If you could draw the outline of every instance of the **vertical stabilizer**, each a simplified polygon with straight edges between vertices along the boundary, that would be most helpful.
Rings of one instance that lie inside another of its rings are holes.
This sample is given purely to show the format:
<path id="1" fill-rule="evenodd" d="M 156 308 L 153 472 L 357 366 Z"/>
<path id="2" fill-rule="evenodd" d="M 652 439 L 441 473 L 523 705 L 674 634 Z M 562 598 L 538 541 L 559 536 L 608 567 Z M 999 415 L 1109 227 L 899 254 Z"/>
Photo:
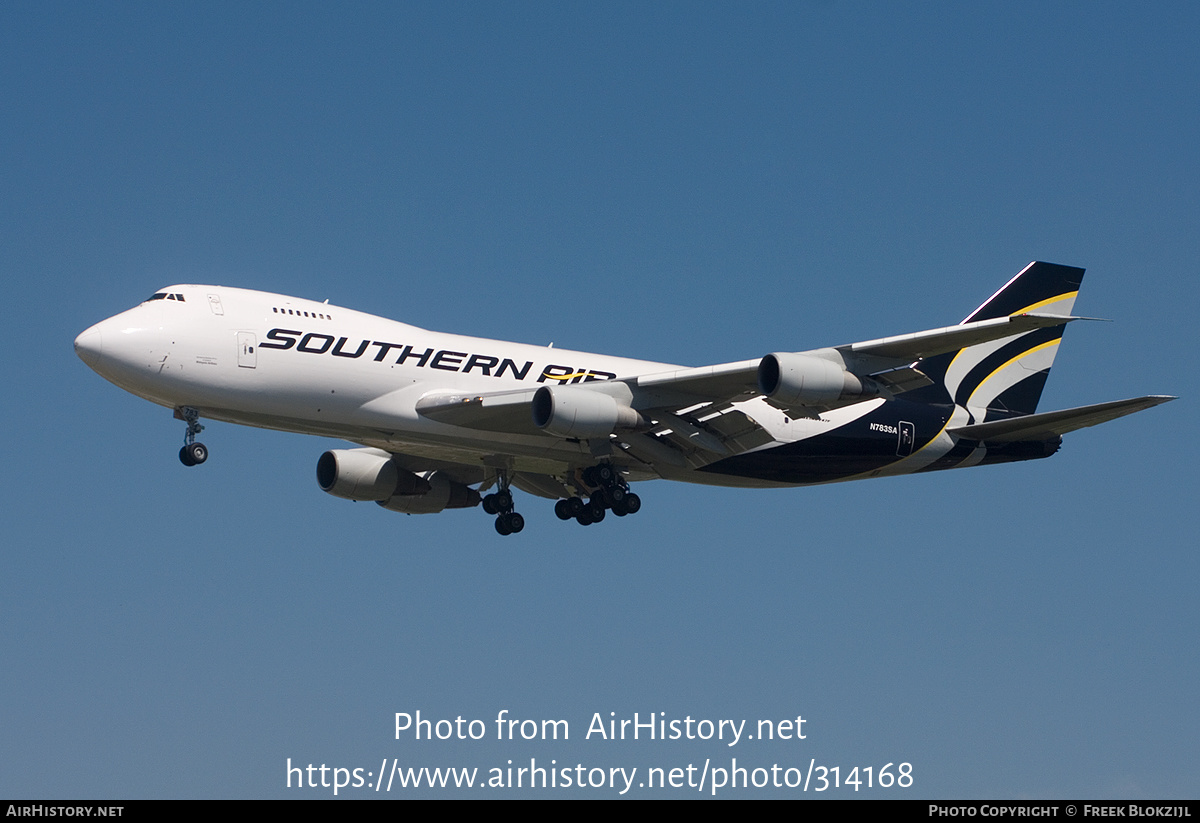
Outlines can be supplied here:
<path id="1" fill-rule="evenodd" d="M 988 411 L 987 417 L 1034 413 L 1058 348 L 1065 326 L 1058 325 L 968 347 L 922 361 L 919 367 L 935 384 L 911 393 L 907 397 L 924 402 L 950 402 L 970 408 Z M 1070 315 L 1085 269 L 1034 261 L 961 322 L 977 321 L 1027 313 Z"/>

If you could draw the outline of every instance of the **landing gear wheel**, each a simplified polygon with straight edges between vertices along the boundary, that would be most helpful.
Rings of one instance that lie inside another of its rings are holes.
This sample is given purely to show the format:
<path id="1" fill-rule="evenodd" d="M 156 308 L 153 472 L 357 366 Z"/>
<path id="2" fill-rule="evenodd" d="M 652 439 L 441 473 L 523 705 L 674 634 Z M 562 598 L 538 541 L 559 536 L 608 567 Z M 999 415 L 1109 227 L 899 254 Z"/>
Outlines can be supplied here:
<path id="1" fill-rule="evenodd" d="M 590 500 L 585 502 L 577 498 L 572 498 L 567 502 L 579 506 L 583 511 L 574 508 L 569 512 L 584 524 L 600 522 L 604 517 L 607 510 L 611 509 L 616 516 L 622 517 L 640 510 L 640 499 L 629 490 L 629 484 L 616 466 L 609 462 L 601 462 L 583 469 L 578 476 L 580 482 L 575 485 L 577 490 L 590 494 Z"/>
<path id="2" fill-rule="evenodd" d="M 204 463 L 208 457 L 208 450 L 202 443 L 196 442 L 196 437 L 205 427 L 199 423 L 199 413 L 196 409 L 189 407 L 182 407 L 176 410 L 176 417 L 187 422 L 187 429 L 185 435 L 185 444 L 179 454 L 180 461 L 186 466 L 194 466 Z"/>
<path id="3" fill-rule="evenodd" d="M 495 522 L 496 531 L 500 534 L 505 536 L 519 532 L 523 530 L 525 524 L 523 516 L 516 512 L 509 512 L 498 516 Z"/>
<path id="4" fill-rule="evenodd" d="M 498 474 L 499 488 L 495 493 L 486 495 L 482 500 L 482 506 L 486 513 L 497 515 L 495 522 L 495 528 L 498 533 L 505 536 L 523 531 L 525 523 L 523 516 L 513 510 L 513 498 L 509 488 L 509 480 L 505 471 Z"/>
<path id="5" fill-rule="evenodd" d="M 599 523 L 604 519 L 606 512 L 605 508 L 602 502 L 594 498 L 587 506 L 587 511 L 590 518 L 593 523 Z"/>
<path id="6" fill-rule="evenodd" d="M 511 493 L 506 489 L 502 489 L 494 494 L 495 502 L 498 512 L 510 511 L 513 506 L 513 499 Z"/>
<path id="7" fill-rule="evenodd" d="M 641 504 L 640 497 L 635 493 L 631 493 L 627 494 L 622 502 L 622 507 L 626 514 L 635 514 L 640 510 Z"/>
<path id="8" fill-rule="evenodd" d="M 570 500 L 563 499 L 556 502 L 554 509 L 556 516 L 561 520 L 565 521 L 570 519 L 574 516 L 571 512 Z"/>
<path id="9" fill-rule="evenodd" d="M 196 442 L 183 446 L 179 453 L 180 461 L 186 466 L 193 466 L 202 464 L 208 459 L 208 449 L 201 443 Z"/>

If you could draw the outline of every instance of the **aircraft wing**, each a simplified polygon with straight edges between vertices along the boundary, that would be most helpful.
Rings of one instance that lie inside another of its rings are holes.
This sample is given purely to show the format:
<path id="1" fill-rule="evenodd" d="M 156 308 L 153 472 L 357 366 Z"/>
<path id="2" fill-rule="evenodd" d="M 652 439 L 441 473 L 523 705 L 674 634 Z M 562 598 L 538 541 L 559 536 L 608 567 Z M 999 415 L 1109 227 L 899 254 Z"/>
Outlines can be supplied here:
<path id="1" fill-rule="evenodd" d="M 643 412 L 640 425 L 595 439 L 604 440 L 615 439 L 614 445 L 646 465 L 665 464 L 677 467 L 696 467 L 770 443 L 774 439 L 743 411 L 736 409 L 732 401 L 671 390 L 675 402 L 665 402 L 660 394 L 647 396 L 645 404 L 637 404 L 638 411 Z M 552 436 L 535 426 L 532 411 L 536 388 L 512 391 L 469 395 L 440 393 L 424 396 L 415 406 L 420 415 L 439 422 L 472 429 L 515 434 Z M 593 392 L 616 397 L 621 402 L 630 404 L 634 395 L 626 381 L 598 381 L 581 387 L 552 387 L 573 392 Z M 748 399 L 755 393 L 751 387 L 755 372 L 742 364 L 733 364 L 739 369 L 726 369 L 726 375 L 741 370 L 744 378 L 727 380 L 730 395 Z M 704 373 L 710 378 L 719 367 L 679 370 L 683 373 Z M 757 368 L 758 360 L 745 362 Z"/>
<path id="2" fill-rule="evenodd" d="M 1024 333 L 1035 329 L 1061 325 L 1083 318 L 1071 316 L 1037 313 L 1024 313 L 992 319 L 965 323 L 953 326 L 834 347 L 840 351 L 907 362 L 953 351 L 993 340 Z"/>
<path id="3" fill-rule="evenodd" d="M 757 358 L 724 364 L 681 369 L 629 378 L 624 381 L 642 398 L 637 405 L 649 408 L 656 405 L 669 406 L 679 402 L 746 399 L 757 394 L 757 373 L 762 358 Z"/>
<path id="4" fill-rule="evenodd" d="M 956 427 L 948 430 L 950 434 L 966 439 L 982 441 L 992 444 L 1022 441 L 1047 440 L 1075 430 L 1092 426 L 1127 415 L 1176 399 L 1172 396 L 1144 396 L 1144 397 L 1115 401 L 976 424 Z"/>
<path id="5" fill-rule="evenodd" d="M 1082 318 L 1070 316 L 1039 313 L 1024 313 L 953 326 L 796 353 L 840 363 L 848 371 L 860 377 L 872 377 L 896 393 L 928 384 L 929 380 L 912 377 L 918 369 L 908 367 L 921 359 L 958 350 L 965 347 L 1022 334 L 1036 329 L 1062 325 Z M 735 401 L 760 394 L 758 380 L 759 369 L 763 357 L 725 364 L 676 370 L 629 378 L 625 381 L 633 388 L 638 399 L 634 407 L 639 409 L 670 405 L 689 400 L 710 400 Z"/>
<path id="6" fill-rule="evenodd" d="M 639 424 L 615 431 L 619 445 L 643 462 L 695 467 L 769 443 L 773 438 L 744 410 L 735 405 L 765 394 L 768 403 L 792 417 L 816 416 L 820 412 L 866 400 L 884 393 L 899 393 L 930 383 L 918 368 L 922 358 L 1047 327 L 1065 324 L 1079 318 L 1048 314 L 1026 313 L 846 345 L 693 368 L 682 368 L 619 379 L 567 386 L 546 384 L 554 392 L 605 394 L 640 417 Z M 420 415 L 443 423 L 478 430 L 530 435 L 547 434 L 533 422 L 532 407 L 538 388 L 476 394 L 435 393 L 422 398 L 415 407 Z M 793 359 L 806 368 L 814 367 L 838 385 L 832 396 L 814 400 L 765 390 L 759 375 L 765 361 L 774 358 Z M 839 395 L 845 378 L 857 383 L 858 391 Z"/>
<path id="7" fill-rule="evenodd" d="M 435 393 L 424 396 L 416 404 L 416 411 L 423 416 L 439 422 L 471 429 L 518 434 L 538 434 L 539 430 L 533 423 L 530 407 L 537 389 L 521 389 L 513 391 L 473 394 Z"/>

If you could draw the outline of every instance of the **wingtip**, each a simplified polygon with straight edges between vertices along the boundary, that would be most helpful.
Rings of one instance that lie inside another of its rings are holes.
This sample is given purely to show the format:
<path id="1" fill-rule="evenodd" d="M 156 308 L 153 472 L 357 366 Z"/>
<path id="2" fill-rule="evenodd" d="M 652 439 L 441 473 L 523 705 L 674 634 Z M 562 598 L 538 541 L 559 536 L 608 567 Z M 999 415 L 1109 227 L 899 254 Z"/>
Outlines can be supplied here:
<path id="1" fill-rule="evenodd" d="M 1143 408 L 1151 408 L 1178 399 L 1178 396 L 1168 395 L 1148 395 L 1137 399 L 1145 404 Z"/>

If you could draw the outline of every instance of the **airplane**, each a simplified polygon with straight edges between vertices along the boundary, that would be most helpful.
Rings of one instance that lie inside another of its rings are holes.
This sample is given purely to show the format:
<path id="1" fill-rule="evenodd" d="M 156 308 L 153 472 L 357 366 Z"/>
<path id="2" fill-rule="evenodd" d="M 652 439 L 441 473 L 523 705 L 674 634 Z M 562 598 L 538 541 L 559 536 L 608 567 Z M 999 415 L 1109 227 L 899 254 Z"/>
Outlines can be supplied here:
<path id="1" fill-rule="evenodd" d="M 222 286 L 174 285 L 81 333 L 74 342 L 76 354 L 98 374 L 129 392 L 168 408 L 187 425 L 179 458 L 186 467 L 205 463 L 209 450 L 196 439 L 204 419 L 343 439 L 360 448 L 326 450 L 316 463 L 318 486 L 331 495 L 412 514 L 482 506 L 502 536 L 523 531 L 525 518 L 515 510 L 512 489 L 553 500 L 556 517 L 586 525 L 638 513 L 642 502 L 629 483 L 658 478 L 735 487 L 792 487 L 1043 458 L 1058 452 L 1063 435 L 1176 399 L 1156 394 L 1048 412 L 1035 410 L 1066 325 L 1080 318 L 1071 314 L 1084 269 L 1033 261 L 956 326 L 798 352 L 777 352 L 739 362 L 690 367 L 441 333 L 317 301 Z"/>

